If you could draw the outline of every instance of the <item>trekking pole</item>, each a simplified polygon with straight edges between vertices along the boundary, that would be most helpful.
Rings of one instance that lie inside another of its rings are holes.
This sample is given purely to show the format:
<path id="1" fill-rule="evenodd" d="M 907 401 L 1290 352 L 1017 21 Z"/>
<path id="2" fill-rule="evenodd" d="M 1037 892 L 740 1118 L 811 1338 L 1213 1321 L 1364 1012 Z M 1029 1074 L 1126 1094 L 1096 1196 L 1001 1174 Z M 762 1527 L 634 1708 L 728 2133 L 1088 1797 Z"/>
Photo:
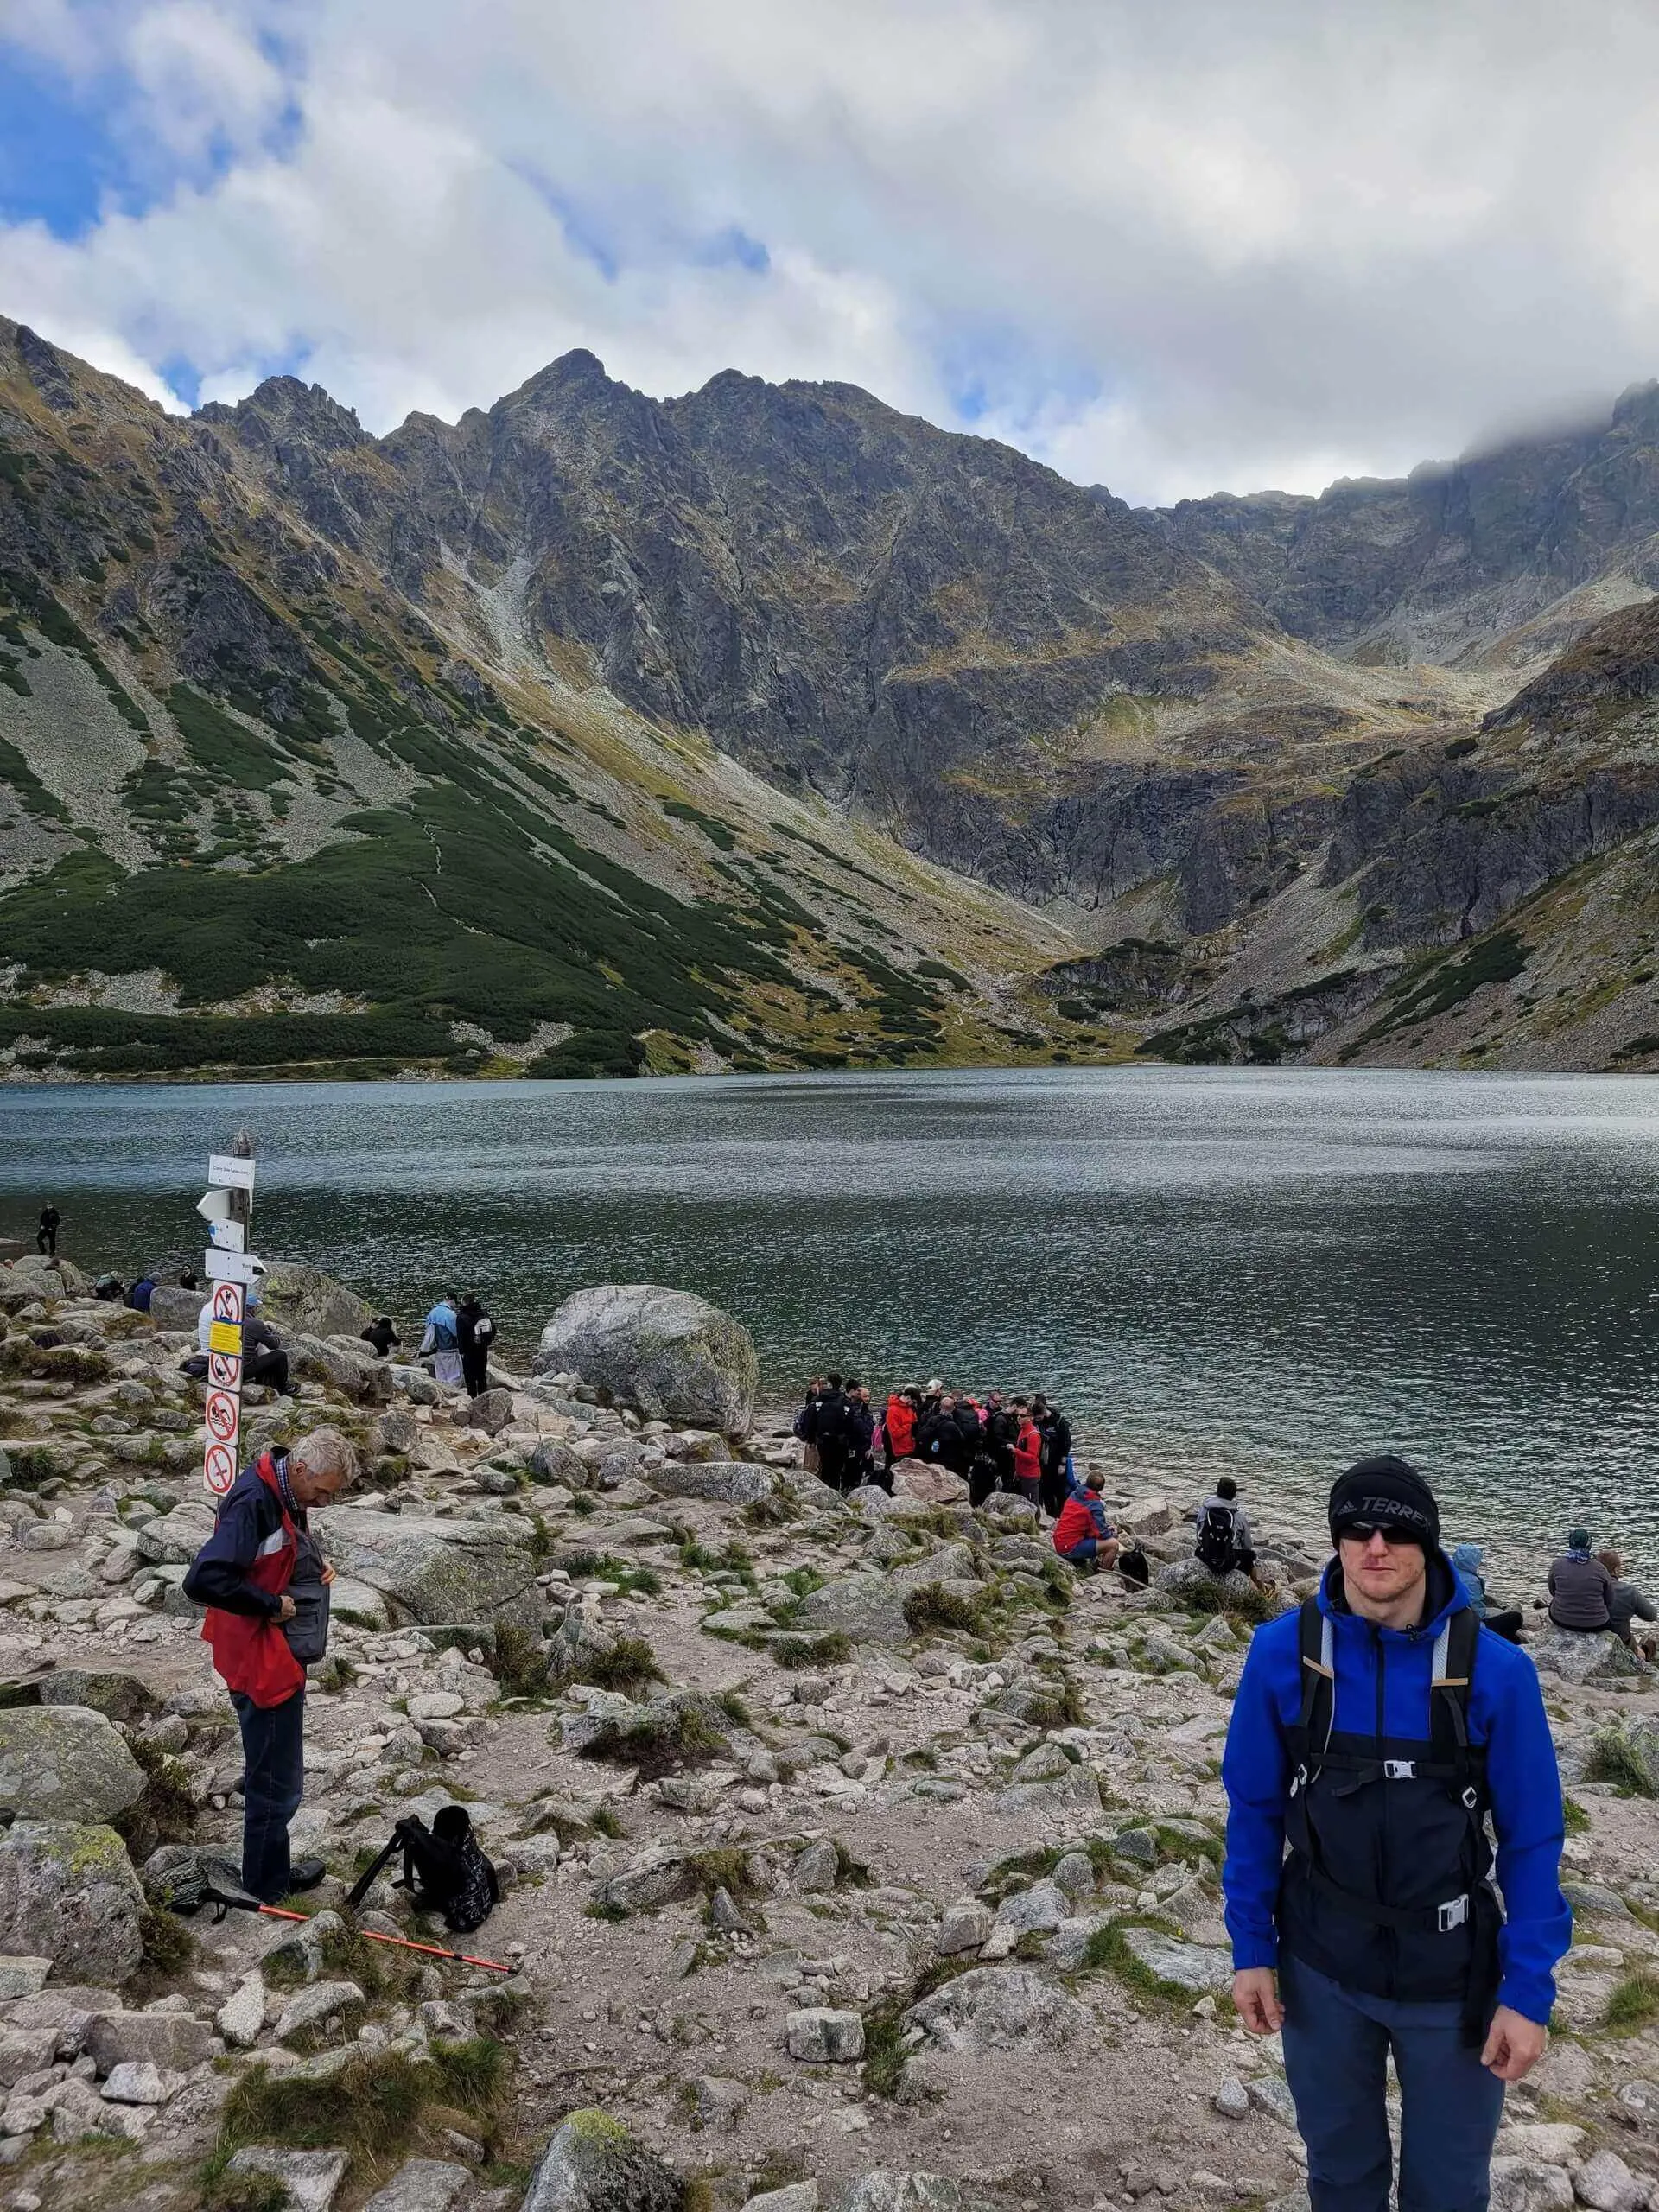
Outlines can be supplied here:
<path id="1" fill-rule="evenodd" d="M 354 1932 L 367 1940 L 404 1948 L 453 1962 L 464 1963 L 510 1974 L 516 1970 L 512 1965 L 385 1934 L 359 1927 Z M 292 1922 L 308 1923 L 310 1916 L 298 1911 L 261 1904 L 254 1909 L 265 1915 Z"/>
<path id="2" fill-rule="evenodd" d="M 193 1916 L 205 1903 L 217 1905 L 220 1919 L 226 1909 L 245 1910 L 289 1923 L 308 1923 L 311 1915 L 258 1902 L 251 1897 L 233 1896 L 206 1883 L 199 1888 L 187 1883 L 175 1887 L 168 1908 L 175 1912 Z M 453 1962 L 509 1974 L 516 1971 L 514 1965 L 364 1929 L 355 1930 L 365 1939 Z"/>

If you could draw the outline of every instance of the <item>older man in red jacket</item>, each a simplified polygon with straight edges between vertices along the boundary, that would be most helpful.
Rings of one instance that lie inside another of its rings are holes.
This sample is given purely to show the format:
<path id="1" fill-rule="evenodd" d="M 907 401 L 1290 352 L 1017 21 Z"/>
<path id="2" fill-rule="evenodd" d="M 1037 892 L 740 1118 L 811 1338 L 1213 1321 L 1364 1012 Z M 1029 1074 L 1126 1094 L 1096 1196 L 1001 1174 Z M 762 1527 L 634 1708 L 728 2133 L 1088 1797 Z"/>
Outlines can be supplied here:
<path id="1" fill-rule="evenodd" d="M 214 1531 L 190 1566 L 183 1585 L 187 1597 L 207 1608 L 202 1633 L 237 1713 L 245 1759 L 242 1887 L 267 1904 L 320 1882 L 326 1870 L 320 1859 L 291 1864 L 288 1828 L 302 1797 L 305 1663 L 321 1656 L 327 1629 L 326 1585 L 334 1580 L 308 1530 L 308 1510 L 330 1503 L 357 1471 L 355 1449 L 335 1430 L 320 1427 L 285 1451 L 268 1452 L 241 1474 L 219 1506 Z"/>

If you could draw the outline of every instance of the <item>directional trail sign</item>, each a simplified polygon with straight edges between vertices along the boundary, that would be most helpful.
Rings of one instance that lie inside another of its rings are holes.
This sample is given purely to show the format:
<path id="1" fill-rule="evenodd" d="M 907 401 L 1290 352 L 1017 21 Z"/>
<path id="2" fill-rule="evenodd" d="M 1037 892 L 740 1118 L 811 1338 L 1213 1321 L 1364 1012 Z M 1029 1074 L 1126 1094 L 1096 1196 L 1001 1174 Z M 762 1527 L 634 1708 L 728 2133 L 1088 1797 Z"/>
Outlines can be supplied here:
<path id="1" fill-rule="evenodd" d="M 208 1190 L 196 1209 L 207 1224 L 211 1246 L 205 1255 L 205 1270 L 212 1287 L 207 1352 L 208 1367 L 203 1418 L 203 1480 L 211 1497 L 222 1499 L 237 1480 L 240 1461 L 240 1399 L 244 1372 L 244 1332 L 247 1289 L 264 1268 L 246 1249 L 255 1170 L 250 1140 L 239 1138 L 236 1153 L 209 1156 Z"/>

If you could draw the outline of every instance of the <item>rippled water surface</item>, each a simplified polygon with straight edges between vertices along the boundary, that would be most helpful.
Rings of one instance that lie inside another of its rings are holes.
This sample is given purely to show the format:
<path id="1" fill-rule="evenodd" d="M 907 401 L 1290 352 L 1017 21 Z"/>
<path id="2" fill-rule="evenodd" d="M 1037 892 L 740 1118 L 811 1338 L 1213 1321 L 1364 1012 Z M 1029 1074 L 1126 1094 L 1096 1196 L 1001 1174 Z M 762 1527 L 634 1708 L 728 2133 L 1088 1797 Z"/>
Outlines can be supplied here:
<path id="1" fill-rule="evenodd" d="M 741 1315 L 758 1338 L 769 1395 L 786 1396 L 804 1371 L 836 1360 L 881 1384 L 943 1374 L 970 1382 L 1048 1388 L 1112 1456 L 1198 1474 L 1226 1465 L 1260 1488 L 1309 1498 L 1345 1459 L 1367 1448 L 1406 1451 L 1438 1479 L 1457 1530 L 1546 1544 L 1580 1511 L 1659 1573 L 1655 1338 L 1659 1306 L 1659 1086 L 1646 1079 L 1140 1070 L 562 1084 L 0 1090 L 0 1235 L 24 1235 L 48 1193 L 64 1211 L 67 1254 L 122 1271 L 200 1249 L 192 1213 L 207 1151 L 246 1122 L 261 1154 L 256 1242 L 264 1252 L 312 1259 L 410 1316 L 449 1279 L 481 1287 L 518 1351 L 567 1290 L 591 1281 L 652 1279 L 696 1288 Z"/>

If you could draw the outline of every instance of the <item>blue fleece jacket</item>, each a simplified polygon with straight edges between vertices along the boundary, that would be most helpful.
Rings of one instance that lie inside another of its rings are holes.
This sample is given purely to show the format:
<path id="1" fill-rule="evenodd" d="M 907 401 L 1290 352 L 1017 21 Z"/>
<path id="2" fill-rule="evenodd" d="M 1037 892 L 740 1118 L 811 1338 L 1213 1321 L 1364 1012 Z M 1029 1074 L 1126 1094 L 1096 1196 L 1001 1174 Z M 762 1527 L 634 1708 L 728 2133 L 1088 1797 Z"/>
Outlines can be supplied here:
<path id="1" fill-rule="evenodd" d="M 1485 1748 L 1487 1782 L 1497 1842 L 1496 1876 L 1507 1915 L 1500 1942 L 1500 2003 L 1541 2024 L 1548 2021 L 1554 1999 L 1554 1967 L 1572 1943 L 1572 1917 L 1558 1881 L 1564 1818 L 1558 1770 L 1535 1669 L 1525 1652 L 1482 1627 L 1467 1710 L 1471 1741 Z M 1288 1734 L 1300 1718 L 1302 1691 L 1297 1611 L 1292 1611 L 1256 1630 L 1235 1702 L 1222 1768 L 1230 1805 L 1223 1882 L 1236 1970 L 1276 1965 L 1278 1946 L 1275 1915 L 1284 1850 L 1285 1813 L 1291 1770 Z M 1384 1733 L 1394 1738 L 1428 1740 L 1432 1645 L 1444 1619 L 1466 1605 L 1465 1595 L 1443 1554 L 1431 1584 L 1451 1593 L 1433 1619 L 1410 1631 L 1380 1629 L 1349 1612 L 1340 1599 L 1340 1569 L 1333 1560 L 1320 1590 L 1319 1605 L 1334 1624 L 1335 1728 L 1370 1736 L 1376 1730 L 1377 1642 L 1384 1645 Z"/>

